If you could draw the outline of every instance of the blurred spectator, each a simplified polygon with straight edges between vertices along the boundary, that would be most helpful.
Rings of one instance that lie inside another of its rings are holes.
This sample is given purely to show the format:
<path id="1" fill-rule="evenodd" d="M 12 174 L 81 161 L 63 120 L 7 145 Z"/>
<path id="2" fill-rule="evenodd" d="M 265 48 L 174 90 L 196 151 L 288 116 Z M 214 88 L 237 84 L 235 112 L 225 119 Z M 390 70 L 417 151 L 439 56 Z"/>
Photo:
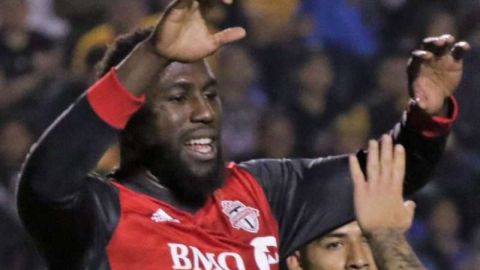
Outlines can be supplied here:
<path id="1" fill-rule="evenodd" d="M 36 64 L 43 64 L 38 54 L 47 51 L 53 47 L 53 41 L 39 33 L 28 29 L 26 20 L 28 13 L 28 8 L 25 0 L 2 0 L 0 3 L 0 73 L 3 73 L 4 81 L 4 86 L 0 91 L 0 111 L 5 109 L 14 104 L 26 96 L 30 94 L 36 84 L 43 79 L 45 70 L 40 70 Z"/>
<path id="2" fill-rule="evenodd" d="M 470 206 L 478 204 L 478 195 L 480 191 L 480 183 L 479 181 L 480 175 L 477 169 L 471 167 L 472 163 L 470 151 L 466 146 L 459 143 L 457 136 L 453 133 L 448 140 L 445 152 L 440 161 L 439 165 L 432 178 L 431 185 L 440 190 L 446 190 L 451 197 L 456 199 L 455 201 L 458 206 L 458 211 L 462 218 L 462 223 L 460 236 L 467 237 L 471 232 L 480 222 L 479 208 Z"/>
<path id="3" fill-rule="evenodd" d="M 418 246 L 418 254 L 423 263 L 424 262 L 428 269 L 435 270 L 452 270 L 459 269 L 468 259 L 470 255 L 470 251 L 466 244 L 460 239 L 459 234 L 461 223 L 461 219 L 455 201 L 446 197 L 435 199 L 429 214 L 427 222 L 427 237 L 424 242 Z"/>
<path id="4" fill-rule="evenodd" d="M 298 5 L 299 0 L 278 0 L 274 1 L 268 0 L 243 0 L 241 3 L 243 10 L 247 18 L 249 25 L 249 40 L 257 47 L 263 47 L 270 44 L 279 42 L 288 38 L 286 31 L 289 27 Z"/>
<path id="5" fill-rule="evenodd" d="M 289 82 L 289 76 L 291 67 L 298 63 L 298 57 L 304 52 L 304 47 L 291 24 L 300 1 L 298 0 L 280 0 L 276 1 L 266 0 L 248 0 L 246 1 L 241 1 L 241 9 L 247 21 L 248 41 L 248 45 L 252 50 L 254 57 L 259 64 L 259 69 L 262 84 L 271 103 L 282 103 L 290 97 L 291 93 L 286 86 Z"/>
<path id="6" fill-rule="evenodd" d="M 477 270 L 480 265 L 480 226 L 479 226 L 476 231 L 473 235 L 471 242 L 472 250 L 472 255 L 470 259 L 463 265 L 462 264 L 461 270 Z"/>
<path id="7" fill-rule="evenodd" d="M 360 0 L 303 0 L 299 15 L 298 16 L 304 20 L 309 20 L 313 22 L 313 30 L 307 37 L 308 46 L 313 49 L 317 49 L 321 48 L 329 54 L 332 60 L 337 77 L 335 79 L 336 90 L 334 94 L 337 100 L 341 100 L 348 104 L 355 101 L 358 96 L 365 92 L 370 88 L 371 80 L 371 75 L 369 71 L 373 63 L 372 61 L 380 46 L 376 27 L 378 24 L 376 17 L 370 14 L 370 1 Z"/>
<path id="8" fill-rule="evenodd" d="M 2 269 L 15 270 L 36 270 L 45 269 L 41 260 L 20 224 L 19 220 L 14 215 L 12 209 L 6 209 L 4 205 L 0 205 L 0 234 L 2 235 L 2 239 L 0 242 L 0 264 Z"/>
<path id="9" fill-rule="evenodd" d="M 369 18 L 365 16 L 367 1 L 359 0 L 339 0 L 335 1 L 327 0 L 303 0 L 301 8 L 301 16 L 305 16 L 305 19 L 313 20 L 314 26 L 313 31 L 307 38 L 311 47 L 329 47 L 338 49 L 357 57 L 372 57 L 377 51 L 378 47 L 378 43 L 375 26 L 375 22 L 368 21 L 374 18 Z"/>
<path id="10" fill-rule="evenodd" d="M 443 9 L 434 9 L 430 14 L 429 19 L 426 26 L 426 30 L 424 36 L 438 36 L 444 34 L 450 34 L 454 36 L 458 36 L 458 31 L 457 22 L 454 14 Z"/>
<path id="11" fill-rule="evenodd" d="M 312 53 L 305 58 L 303 62 L 294 72 L 295 76 L 295 84 L 293 87 L 296 91 L 290 99 L 290 103 L 288 107 L 288 114 L 292 117 L 295 127 L 296 136 L 295 151 L 296 155 L 300 155 L 308 157 L 312 157 L 317 154 L 312 146 L 315 139 L 319 137 L 322 132 L 324 132 L 340 109 L 329 97 L 334 90 L 333 85 L 334 72 L 329 57 L 321 53 Z"/>
<path id="12" fill-rule="evenodd" d="M 144 0 L 137 0 L 133 1 L 129 0 L 106 0 L 107 16 L 107 22 L 103 24 L 98 25 L 80 37 L 74 49 L 72 64 L 73 73 L 78 76 L 84 76 L 86 71 L 85 63 L 87 56 L 91 51 L 99 48 L 102 49 L 112 42 L 117 35 L 128 32 L 136 27 L 143 27 L 152 26 L 156 23 L 158 14 L 149 16 L 148 11 L 148 6 Z"/>
<path id="13" fill-rule="evenodd" d="M 4 117 L 3 121 L 0 124 L 0 183 L 3 188 L 7 190 L 10 197 L 10 202 L 13 203 L 14 190 L 16 186 L 16 178 L 17 174 L 20 170 L 21 164 L 25 158 L 25 156 L 34 140 L 32 132 L 28 126 L 24 122 L 11 118 Z"/>
<path id="14" fill-rule="evenodd" d="M 8 80 L 11 80 L 20 76 L 29 74 L 33 69 L 33 56 L 36 52 L 50 49 L 53 45 L 53 41 L 40 33 L 30 30 L 27 25 L 28 7 L 26 0 L 2 0 L 0 3 L 0 64 Z"/>
<path id="15" fill-rule="evenodd" d="M 417 45 L 419 40 L 429 33 L 433 33 L 440 29 L 445 30 L 440 34 L 449 33 L 448 29 L 451 22 L 438 20 L 440 18 L 434 18 L 439 14 L 450 16 L 458 16 L 457 12 L 460 8 L 459 0 L 454 0 L 434 1 L 428 0 L 380 0 L 377 4 L 380 25 L 379 27 L 383 42 L 383 50 L 386 52 L 393 48 L 400 48 L 409 50 Z M 439 23 L 438 28 L 433 22 Z"/>
<path id="16" fill-rule="evenodd" d="M 282 112 L 278 111 L 272 111 L 265 114 L 261 121 L 259 129 L 258 144 L 257 149 L 259 150 L 255 157 L 270 158 L 287 158 L 292 157 L 294 153 L 295 139 L 294 125 L 289 117 Z"/>
<path id="17" fill-rule="evenodd" d="M 480 63 L 480 2 L 476 1 L 470 8 L 465 25 L 468 26 L 468 30 L 464 29 L 466 37 L 472 47 L 472 49 L 465 61 L 464 74 L 464 78 L 457 95 L 459 105 L 459 112 L 460 116 L 454 128 L 457 140 L 464 153 L 465 157 L 464 162 L 474 171 L 480 175 L 480 142 L 478 139 L 480 135 L 480 118 L 477 116 L 480 115 L 480 88 L 480 78 L 477 74 Z"/>
<path id="18" fill-rule="evenodd" d="M 374 91 L 369 92 L 364 98 L 364 102 L 368 105 L 371 122 L 371 132 L 370 136 L 374 137 L 378 137 L 392 128 L 392 124 L 399 120 L 401 116 L 409 97 L 406 83 L 407 79 L 406 71 L 407 59 L 408 55 L 404 55 L 400 53 L 386 55 L 380 60 L 375 72 L 376 80 Z"/>
<path id="19" fill-rule="evenodd" d="M 317 141 L 317 145 L 323 146 L 318 150 L 320 155 L 328 154 L 332 155 L 347 153 L 354 153 L 364 147 L 369 138 L 370 132 L 370 117 L 367 108 L 361 104 L 356 104 L 349 110 L 336 118 L 333 124 L 332 130 L 329 135 L 331 139 L 328 141 L 320 142 Z M 327 151 L 321 149 L 327 148 Z M 328 146 L 324 144 L 328 142 Z"/>
<path id="20" fill-rule="evenodd" d="M 28 24 L 30 28 L 42 33 L 55 39 L 60 40 L 65 38 L 69 31 L 69 27 L 68 23 L 64 20 L 58 17 L 55 13 L 53 4 L 53 0 L 27 0 L 29 5 L 29 9 Z"/>
<path id="21" fill-rule="evenodd" d="M 262 90 L 258 84 L 257 69 L 254 61 L 247 50 L 239 46 L 230 46 L 223 49 L 220 54 L 220 63 L 221 69 L 217 75 L 223 104 L 223 117 L 224 115 L 222 134 L 223 134 L 224 148 L 229 159 L 240 160 L 247 158 L 251 158 L 255 152 L 258 124 L 262 114 L 262 106 L 266 103 Z"/>

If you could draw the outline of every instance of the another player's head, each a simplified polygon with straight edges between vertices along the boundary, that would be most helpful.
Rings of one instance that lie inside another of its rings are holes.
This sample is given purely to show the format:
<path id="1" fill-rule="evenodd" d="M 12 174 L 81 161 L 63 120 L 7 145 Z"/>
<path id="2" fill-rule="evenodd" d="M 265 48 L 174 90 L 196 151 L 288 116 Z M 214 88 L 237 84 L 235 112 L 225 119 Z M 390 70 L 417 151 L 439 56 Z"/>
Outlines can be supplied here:
<path id="1" fill-rule="evenodd" d="M 217 94 L 217 83 L 206 61 L 200 61 L 193 63 L 186 63 L 172 62 L 152 81 L 151 86 L 147 92 L 147 102 L 130 120 L 120 137 L 121 157 L 121 167 L 118 174 L 133 174 L 137 171 L 147 169 L 160 179 L 161 183 L 165 185 L 184 201 L 194 203 L 202 203 L 206 196 L 222 184 L 224 170 L 220 140 L 221 119 L 222 115 L 220 99 Z M 151 30 L 144 30 L 119 38 L 107 52 L 100 66 L 100 75 L 103 75 L 123 60 L 136 46 L 150 35 Z"/>
<path id="2" fill-rule="evenodd" d="M 340 270 L 349 269 L 376 270 L 377 268 L 368 242 L 361 230 L 357 222 L 351 222 L 332 231 L 324 236 L 313 241 L 287 258 L 287 263 L 289 270 Z"/>

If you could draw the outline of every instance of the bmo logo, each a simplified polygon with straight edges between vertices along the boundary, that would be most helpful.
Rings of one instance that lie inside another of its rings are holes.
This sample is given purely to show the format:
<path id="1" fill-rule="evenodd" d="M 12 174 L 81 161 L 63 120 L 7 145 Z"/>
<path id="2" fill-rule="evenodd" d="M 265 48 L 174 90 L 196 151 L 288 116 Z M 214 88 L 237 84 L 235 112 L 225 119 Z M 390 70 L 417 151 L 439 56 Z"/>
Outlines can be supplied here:
<path id="1" fill-rule="evenodd" d="M 245 260 L 251 260 L 252 257 L 244 258 L 239 254 L 234 252 L 222 252 L 217 254 L 209 252 L 202 252 L 198 247 L 176 243 L 168 243 L 173 264 L 172 269 L 179 270 L 246 270 Z M 253 248 L 253 254 L 248 256 L 252 256 L 259 270 L 271 270 L 270 265 L 278 264 L 278 253 L 276 252 L 277 244 L 276 239 L 271 236 L 266 237 L 258 237 L 251 241 L 250 244 Z"/>
<path id="2" fill-rule="evenodd" d="M 168 243 L 173 263 L 172 268 L 176 270 L 185 270 L 189 269 L 198 270 L 228 270 L 232 269 L 246 270 L 242 257 L 238 254 L 233 252 L 223 252 L 219 254 L 210 253 L 208 252 L 204 253 L 194 246 L 188 246 L 181 244 Z M 237 266 L 234 268 L 229 268 L 228 264 Z"/>

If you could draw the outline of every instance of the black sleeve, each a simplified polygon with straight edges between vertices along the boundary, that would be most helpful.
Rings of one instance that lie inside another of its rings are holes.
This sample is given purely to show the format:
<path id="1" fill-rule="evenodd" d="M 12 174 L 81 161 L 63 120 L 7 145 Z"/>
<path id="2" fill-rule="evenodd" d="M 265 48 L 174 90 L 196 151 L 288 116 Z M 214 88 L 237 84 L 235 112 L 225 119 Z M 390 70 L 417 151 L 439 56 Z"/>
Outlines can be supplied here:
<path id="1" fill-rule="evenodd" d="M 262 186 L 266 194 L 274 214 L 279 222 L 281 243 L 280 254 L 282 258 L 314 239 L 336 228 L 354 220 L 352 184 L 349 171 L 348 155 L 334 157 L 313 159 L 253 160 L 239 165 L 252 173 Z M 403 122 L 396 125 L 392 132 L 395 142 L 403 144 L 406 149 L 407 157 L 405 188 L 405 193 L 410 194 L 423 186 L 426 182 L 434 167 L 438 162 L 445 145 L 446 137 L 428 138 L 423 136 L 415 130 L 408 128 Z M 358 151 L 357 156 L 365 169 L 366 151 Z"/>
<path id="2" fill-rule="evenodd" d="M 87 259 L 86 256 L 97 256 L 101 251 L 85 254 L 87 249 L 92 250 L 92 246 L 101 247 L 106 246 L 96 242 L 107 243 L 114 226 L 118 219 L 119 211 L 118 195 L 116 189 L 110 184 L 88 175 L 108 147 L 115 141 L 116 131 L 96 116 L 84 94 L 52 124 L 32 148 L 22 170 L 18 194 L 18 207 L 20 216 L 24 225 L 33 237 L 44 254 L 51 269 L 62 269 L 68 261 L 73 269 Z M 92 257 L 87 260 L 92 261 Z"/>

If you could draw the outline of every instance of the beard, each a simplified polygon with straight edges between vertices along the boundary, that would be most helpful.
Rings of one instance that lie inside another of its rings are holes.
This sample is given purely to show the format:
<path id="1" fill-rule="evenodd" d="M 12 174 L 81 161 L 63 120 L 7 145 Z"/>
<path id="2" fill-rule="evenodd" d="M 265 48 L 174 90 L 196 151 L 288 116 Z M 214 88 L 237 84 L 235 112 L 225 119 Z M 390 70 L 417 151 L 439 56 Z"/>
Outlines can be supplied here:
<path id="1" fill-rule="evenodd" d="M 177 198 L 188 205 L 193 206 L 200 206 L 204 204 L 206 200 L 214 191 L 222 186 L 224 182 L 225 170 L 224 161 L 220 145 L 215 160 L 211 162 L 210 168 L 205 173 L 199 174 L 180 157 L 179 152 L 170 147 L 158 146 L 150 147 L 145 155 L 144 164 L 151 173 L 159 179 L 160 183 L 169 189 L 173 194 Z"/>

